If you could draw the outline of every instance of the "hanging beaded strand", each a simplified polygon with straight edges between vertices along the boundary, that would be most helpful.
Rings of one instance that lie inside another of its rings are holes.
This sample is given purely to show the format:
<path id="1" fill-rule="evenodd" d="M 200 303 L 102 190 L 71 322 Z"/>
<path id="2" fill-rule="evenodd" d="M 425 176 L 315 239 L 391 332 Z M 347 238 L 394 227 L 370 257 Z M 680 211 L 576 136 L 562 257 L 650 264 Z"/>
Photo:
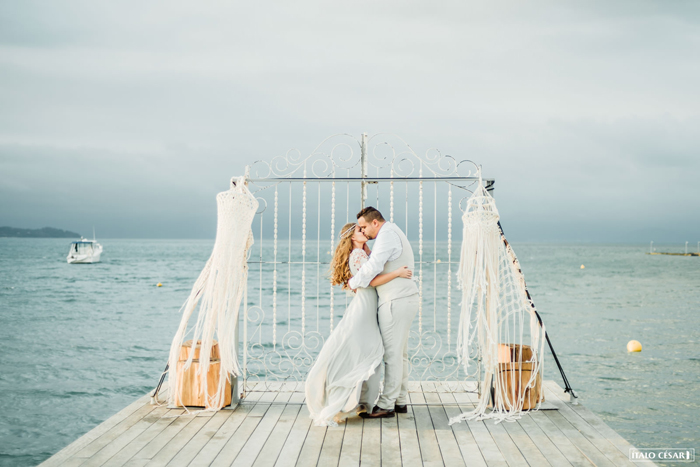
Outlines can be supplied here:
<path id="1" fill-rule="evenodd" d="M 438 262 L 437 255 L 437 182 L 433 182 L 434 188 L 434 237 L 433 252 L 434 254 L 433 263 L 433 321 L 434 327 L 433 331 L 437 333 L 437 263 Z"/>
<path id="2" fill-rule="evenodd" d="M 422 179 L 419 183 L 419 260 L 420 264 L 419 271 L 419 312 L 418 310 L 419 318 L 419 335 L 422 335 L 422 324 L 423 284 L 423 232 L 423 183 Z M 422 178 L 422 164 L 418 176 Z"/>
<path id="3" fill-rule="evenodd" d="M 390 222 L 394 223 L 394 182 L 393 179 L 390 183 Z M 393 163 L 392 166 L 390 170 L 390 178 L 392 178 L 392 180 L 394 176 Z"/>
<path id="4" fill-rule="evenodd" d="M 275 185 L 274 204 L 274 222 L 273 243 L 274 259 L 273 282 L 273 350 L 276 350 L 277 336 L 277 264 L 278 242 L 278 189 Z"/>
<path id="5" fill-rule="evenodd" d="M 305 314 L 306 271 L 305 263 L 306 255 L 306 236 L 307 202 L 307 183 L 305 179 L 303 183 L 302 204 L 302 266 L 301 289 L 301 312 L 302 316 L 301 325 L 302 340 L 305 334 L 306 319 Z M 306 178 L 306 168 L 304 171 L 304 178 Z"/>
<path id="6" fill-rule="evenodd" d="M 320 257 L 321 235 L 321 184 L 317 183 L 318 187 L 317 198 L 317 251 L 316 264 L 317 268 L 316 281 L 316 312 L 317 316 L 316 323 L 316 331 L 320 332 Z"/>
<path id="7" fill-rule="evenodd" d="M 451 185 L 449 185 L 448 192 L 448 209 L 447 246 L 448 264 L 447 287 L 447 332 L 448 352 L 451 351 L 451 253 L 452 231 L 452 194 Z"/>
<path id="8" fill-rule="evenodd" d="M 330 244 L 330 248 L 329 252 L 332 256 L 334 253 L 334 241 L 335 219 L 335 198 L 336 194 L 335 189 L 335 182 L 332 182 L 331 195 L 331 227 Z M 334 324 L 334 289 L 332 283 L 330 286 L 330 317 L 329 315 L 330 323 L 330 332 L 334 331 L 333 330 Z"/>

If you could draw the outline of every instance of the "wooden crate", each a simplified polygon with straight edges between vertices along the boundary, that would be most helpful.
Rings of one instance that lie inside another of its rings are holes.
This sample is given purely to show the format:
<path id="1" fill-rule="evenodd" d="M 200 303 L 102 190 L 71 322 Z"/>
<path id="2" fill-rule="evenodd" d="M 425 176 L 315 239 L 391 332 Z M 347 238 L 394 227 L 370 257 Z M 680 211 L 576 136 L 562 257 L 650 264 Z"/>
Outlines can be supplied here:
<path id="1" fill-rule="evenodd" d="M 213 408 L 219 409 L 223 407 L 231 404 L 231 388 L 230 381 L 227 377 L 224 390 L 224 396 L 220 407 L 212 407 L 210 401 L 216 394 L 219 385 L 221 364 L 219 357 L 218 343 L 214 342 L 211 353 L 211 358 L 207 374 L 207 389 L 208 397 L 205 396 L 204 391 L 202 387 L 200 378 L 197 374 L 200 367 L 199 354 L 200 348 L 198 344 L 194 349 L 194 357 L 190 366 L 185 371 L 184 366 L 189 355 L 192 350 L 192 341 L 188 341 L 183 344 L 180 354 L 180 360 L 177 365 L 177 376 L 179 384 L 179 390 L 175 398 L 175 404 L 178 406 L 187 406 Z"/>
<path id="2" fill-rule="evenodd" d="M 184 361 L 188 359 L 189 355 L 192 350 L 192 340 L 189 340 L 182 344 L 180 353 L 179 357 L 179 361 Z M 212 345 L 210 356 L 210 360 L 216 360 L 220 359 L 219 347 L 217 341 L 214 341 Z M 194 349 L 194 353 L 193 360 L 199 360 L 200 356 L 201 344 L 201 340 L 197 341 L 197 345 Z"/>
<path id="3" fill-rule="evenodd" d="M 523 404 L 522 409 L 527 410 L 535 408 L 539 397 L 543 400 L 542 380 L 540 372 L 537 376 L 534 387 L 525 387 L 531 376 L 533 367 L 533 363 L 528 362 L 516 363 L 499 363 L 499 370 L 496 377 L 500 380 L 502 390 L 498 393 L 493 391 L 496 400 L 502 400 L 505 407 L 509 411 L 522 395 L 524 390 Z"/>
<path id="4" fill-rule="evenodd" d="M 498 395 L 492 385 L 491 390 L 492 399 L 489 406 L 493 406 L 494 399 L 503 401 L 503 405 L 509 410 L 517 402 L 519 398 L 523 396 L 523 410 L 529 410 L 535 407 L 538 401 L 544 402 L 544 391 L 542 387 L 542 376 L 541 371 L 537 374 L 534 387 L 525 387 L 532 375 L 534 363 L 527 361 L 532 358 L 532 349 L 528 345 L 506 344 L 499 344 L 499 358 L 498 371 L 495 377 L 499 379 L 502 389 Z"/>
<path id="5" fill-rule="evenodd" d="M 531 347 L 527 345 L 509 344 L 499 344 L 499 357 L 498 359 L 499 363 L 517 362 L 520 360 L 524 362 L 532 359 L 532 351 Z M 519 353 L 522 353 L 522 357 L 520 357 Z"/>

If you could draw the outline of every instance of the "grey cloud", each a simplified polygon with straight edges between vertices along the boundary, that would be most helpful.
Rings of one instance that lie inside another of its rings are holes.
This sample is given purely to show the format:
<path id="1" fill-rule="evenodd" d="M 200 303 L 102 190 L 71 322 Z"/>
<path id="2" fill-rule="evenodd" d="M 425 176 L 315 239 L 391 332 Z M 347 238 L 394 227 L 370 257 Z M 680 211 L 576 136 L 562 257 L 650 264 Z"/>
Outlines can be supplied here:
<path id="1" fill-rule="evenodd" d="M 343 4 L 322 2 L 235 3 L 229 2 L 17 2 L 0 0 L 0 224 L 88 230 L 94 221 L 105 236 L 204 237 L 213 235 L 213 196 L 255 159 L 270 159 L 295 146 L 307 152 L 329 134 L 389 131 L 402 135 L 419 153 L 433 146 L 456 157 L 473 159 L 498 180 L 496 196 L 513 240 L 649 241 L 654 234 L 673 241 L 698 235 L 699 221 L 687 213 L 697 208 L 698 190 L 694 177 L 699 159 L 698 108 L 700 6 L 695 2 L 622 1 L 618 2 L 356 2 Z M 669 209 L 657 192 L 668 189 L 684 209 Z M 88 175 L 75 178 L 76 166 Z"/>

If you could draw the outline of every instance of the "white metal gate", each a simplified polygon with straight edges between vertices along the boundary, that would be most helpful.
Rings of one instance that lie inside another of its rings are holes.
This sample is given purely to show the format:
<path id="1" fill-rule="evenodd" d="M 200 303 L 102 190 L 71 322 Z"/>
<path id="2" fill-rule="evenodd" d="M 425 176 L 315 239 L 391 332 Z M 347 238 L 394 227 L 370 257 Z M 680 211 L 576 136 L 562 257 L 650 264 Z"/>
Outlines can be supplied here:
<path id="1" fill-rule="evenodd" d="M 475 181 L 477 165 L 468 160 L 458 160 L 431 148 L 421 157 L 401 138 L 393 134 L 361 135 L 359 140 L 351 135 L 343 134 L 326 138 L 308 156 L 294 150 L 268 161 L 259 161 L 246 168 L 249 186 L 261 204 L 253 224 L 255 243 L 250 252 L 248 286 L 241 332 L 243 381 L 303 381 L 324 341 L 342 316 L 350 297 L 338 287 L 331 286 L 326 273 L 334 250 L 338 231 L 344 223 L 356 221 L 356 213 L 367 205 L 374 205 L 389 220 L 404 229 L 414 250 L 421 305 L 409 339 L 409 352 L 412 380 L 458 381 L 481 374 L 479 366 L 474 364 L 474 374 L 465 375 L 455 352 L 461 294 L 456 289 L 456 273 L 462 234 L 461 211 Z M 486 179 L 487 187 L 492 191 L 494 181 Z"/>

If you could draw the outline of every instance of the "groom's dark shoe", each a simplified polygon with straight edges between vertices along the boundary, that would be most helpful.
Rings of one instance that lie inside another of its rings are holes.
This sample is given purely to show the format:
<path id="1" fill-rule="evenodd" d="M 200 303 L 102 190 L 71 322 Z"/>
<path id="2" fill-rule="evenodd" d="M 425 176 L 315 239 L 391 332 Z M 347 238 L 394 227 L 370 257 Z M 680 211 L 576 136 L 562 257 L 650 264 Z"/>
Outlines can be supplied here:
<path id="1" fill-rule="evenodd" d="M 378 406 L 375 406 L 371 414 L 369 413 L 359 413 L 360 417 L 367 419 L 368 418 L 372 419 L 377 418 L 390 418 L 395 416 L 395 412 L 392 410 L 383 409 Z"/>
<path id="2" fill-rule="evenodd" d="M 395 407 L 394 411 L 397 413 L 404 414 L 408 413 L 407 405 L 402 405 L 396 404 Z"/>

